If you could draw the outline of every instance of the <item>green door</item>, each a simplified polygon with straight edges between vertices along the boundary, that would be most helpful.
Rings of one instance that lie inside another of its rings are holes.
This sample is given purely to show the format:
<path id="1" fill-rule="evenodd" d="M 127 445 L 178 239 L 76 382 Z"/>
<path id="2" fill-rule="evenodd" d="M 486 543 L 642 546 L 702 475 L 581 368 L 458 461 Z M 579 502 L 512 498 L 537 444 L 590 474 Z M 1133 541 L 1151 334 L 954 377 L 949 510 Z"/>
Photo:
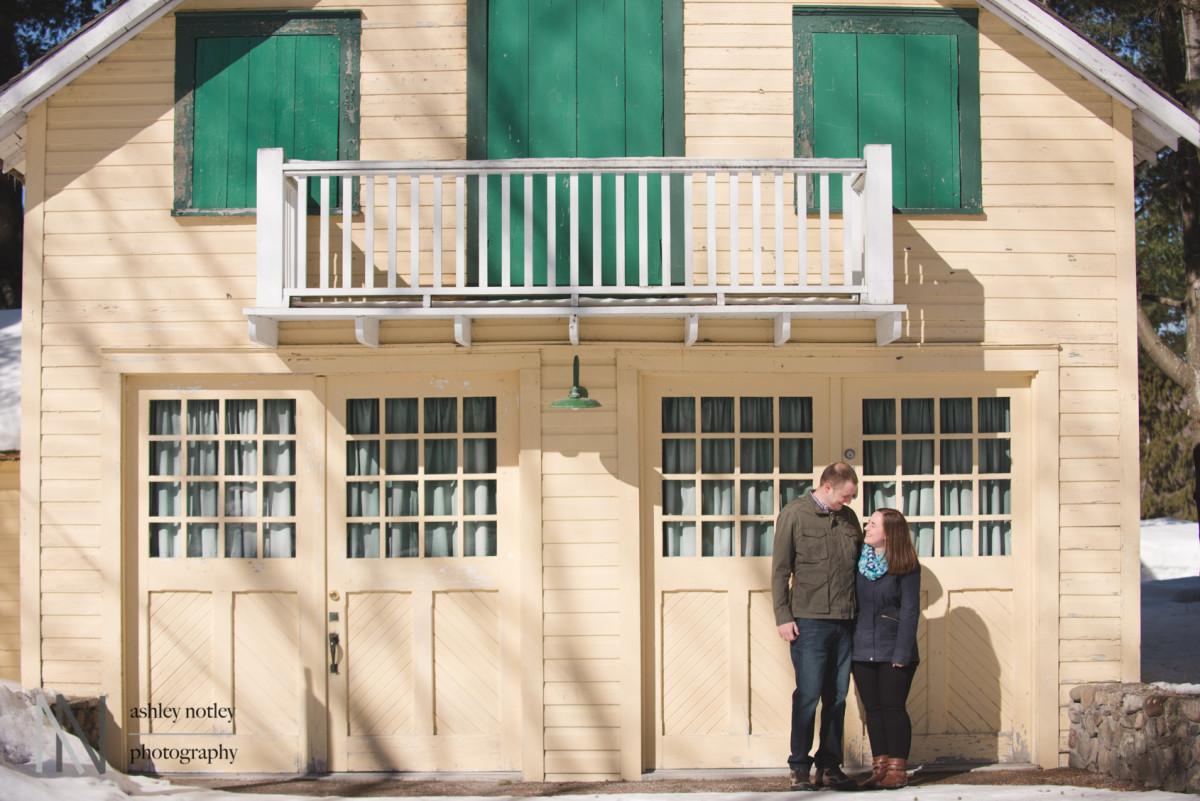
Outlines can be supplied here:
<path id="1" fill-rule="evenodd" d="M 489 0 L 487 22 L 486 158 L 664 156 L 663 0 Z M 553 220 L 548 220 L 545 177 L 535 177 L 533 204 L 533 275 L 524 276 L 524 176 L 512 176 L 510 204 L 511 285 L 547 285 L 547 228 L 556 225 L 555 272 L 558 285 L 569 283 L 569 191 L 566 177 L 557 179 Z M 611 175 L 601 178 L 603 220 L 600 230 L 593 230 L 592 178 L 581 175 L 579 191 L 579 281 L 590 284 L 598 268 L 604 285 L 617 285 L 616 178 Z M 639 234 L 637 176 L 625 178 L 625 283 L 635 285 L 639 282 Z M 647 231 L 650 284 L 661 284 L 661 182 L 658 175 L 650 175 L 647 206 Z M 501 184 L 499 176 L 490 179 L 488 189 L 488 283 L 501 282 Z M 594 236 L 602 238 L 602 264 L 593 263 Z"/>

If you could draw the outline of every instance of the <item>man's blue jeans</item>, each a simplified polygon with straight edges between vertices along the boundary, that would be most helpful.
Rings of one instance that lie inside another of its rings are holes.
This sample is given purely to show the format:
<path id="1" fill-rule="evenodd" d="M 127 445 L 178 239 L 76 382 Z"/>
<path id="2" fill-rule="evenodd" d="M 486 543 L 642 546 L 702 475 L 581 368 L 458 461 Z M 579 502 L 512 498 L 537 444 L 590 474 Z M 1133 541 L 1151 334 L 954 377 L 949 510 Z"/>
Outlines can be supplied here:
<path id="1" fill-rule="evenodd" d="M 814 761 L 810 753 L 814 737 L 814 727 L 817 703 L 821 701 L 820 739 L 815 761 L 819 768 L 841 766 L 843 759 L 842 746 L 845 706 L 850 676 L 854 624 L 852 620 L 795 619 L 799 634 L 790 647 L 797 689 L 793 692 L 789 768 L 807 775 Z"/>

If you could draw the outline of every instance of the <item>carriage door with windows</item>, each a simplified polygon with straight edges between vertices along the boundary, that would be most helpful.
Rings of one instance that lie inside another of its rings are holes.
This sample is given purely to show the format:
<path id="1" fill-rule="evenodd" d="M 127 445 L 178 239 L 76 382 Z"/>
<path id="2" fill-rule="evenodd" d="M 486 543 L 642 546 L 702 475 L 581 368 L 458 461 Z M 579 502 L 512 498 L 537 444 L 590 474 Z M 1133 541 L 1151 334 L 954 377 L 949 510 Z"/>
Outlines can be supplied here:
<path id="1" fill-rule="evenodd" d="M 342 380 L 330 394 L 328 409 L 329 453 L 328 613 L 331 771 L 519 770 L 519 686 L 517 650 L 517 539 L 512 509 L 518 448 L 515 379 L 474 376 L 403 380 L 372 378 Z"/>
<path id="2" fill-rule="evenodd" d="M 187 386 L 156 386 L 131 379 L 127 411 L 127 447 L 136 463 L 136 480 L 128 483 L 129 507 L 138 514 L 128 557 L 137 573 L 136 602 L 127 606 L 136 617 L 126 655 L 132 685 L 127 744 L 134 769 L 161 771 L 301 772 L 323 757 L 324 729 L 323 625 L 313 601 L 323 590 L 321 563 L 324 540 L 321 513 L 320 459 L 312 444 L 321 442 L 321 407 L 310 387 L 297 390 L 297 381 L 250 380 L 242 376 L 235 385 L 191 380 Z M 210 761 L 190 758 L 197 748 L 219 754 Z"/>
<path id="3" fill-rule="evenodd" d="M 845 447 L 859 451 L 854 463 L 862 478 L 858 503 L 864 519 L 879 507 L 899 508 L 908 518 L 923 570 L 921 623 L 918 636 L 921 659 L 907 705 L 914 725 L 913 761 L 947 758 L 989 762 L 1029 761 L 1028 738 L 1016 734 L 1031 728 L 1029 696 L 1018 689 L 1033 682 L 1030 639 L 1031 531 L 1026 470 L 1014 470 L 1014 465 L 1030 465 L 1028 393 L 1024 390 L 970 382 L 906 381 L 903 388 L 876 381 L 843 383 Z M 868 764 L 871 750 L 855 704 L 849 705 L 847 725 L 848 759 Z"/>
<path id="4" fill-rule="evenodd" d="M 784 391 L 778 378 L 754 383 L 739 375 L 736 380 L 695 382 L 648 379 L 647 428 L 654 440 L 647 443 L 648 487 L 654 494 L 650 540 L 655 568 L 653 598 L 656 709 L 656 765 L 659 769 L 778 766 L 787 760 L 793 675 L 788 650 L 776 633 L 770 587 L 770 563 L 775 519 L 782 506 L 806 492 L 829 457 L 828 381 L 799 381 Z M 714 391 L 714 387 L 738 387 L 737 395 Z"/>

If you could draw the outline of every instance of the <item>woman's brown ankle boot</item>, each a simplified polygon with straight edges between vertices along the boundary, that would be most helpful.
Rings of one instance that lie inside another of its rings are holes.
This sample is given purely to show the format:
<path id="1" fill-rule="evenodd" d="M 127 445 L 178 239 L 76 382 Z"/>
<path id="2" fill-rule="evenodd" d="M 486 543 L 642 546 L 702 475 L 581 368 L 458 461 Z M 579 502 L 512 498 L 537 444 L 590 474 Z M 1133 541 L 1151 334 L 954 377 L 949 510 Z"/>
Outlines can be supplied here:
<path id="1" fill-rule="evenodd" d="M 872 764 L 872 772 L 868 779 L 864 782 L 860 789 L 865 790 L 871 790 L 878 789 L 887 772 L 888 763 L 890 758 L 887 754 L 873 757 Z"/>
<path id="2" fill-rule="evenodd" d="M 907 785 L 907 759 L 892 758 L 888 760 L 886 775 L 878 786 L 885 789 L 895 789 L 903 787 Z"/>

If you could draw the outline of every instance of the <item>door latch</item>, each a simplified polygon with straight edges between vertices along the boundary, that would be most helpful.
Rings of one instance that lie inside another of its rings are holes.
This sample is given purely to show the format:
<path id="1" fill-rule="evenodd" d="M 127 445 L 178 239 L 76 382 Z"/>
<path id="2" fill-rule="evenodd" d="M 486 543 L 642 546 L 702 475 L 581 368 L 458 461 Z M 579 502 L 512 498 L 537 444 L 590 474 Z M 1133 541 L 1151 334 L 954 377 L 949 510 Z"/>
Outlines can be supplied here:
<path id="1" fill-rule="evenodd" d="M 330 654 L 330 674 L 338 674 L 338 665 L 337 654 L 339 642 L 339 636 L 335 631 L 328 634 Z"/>

